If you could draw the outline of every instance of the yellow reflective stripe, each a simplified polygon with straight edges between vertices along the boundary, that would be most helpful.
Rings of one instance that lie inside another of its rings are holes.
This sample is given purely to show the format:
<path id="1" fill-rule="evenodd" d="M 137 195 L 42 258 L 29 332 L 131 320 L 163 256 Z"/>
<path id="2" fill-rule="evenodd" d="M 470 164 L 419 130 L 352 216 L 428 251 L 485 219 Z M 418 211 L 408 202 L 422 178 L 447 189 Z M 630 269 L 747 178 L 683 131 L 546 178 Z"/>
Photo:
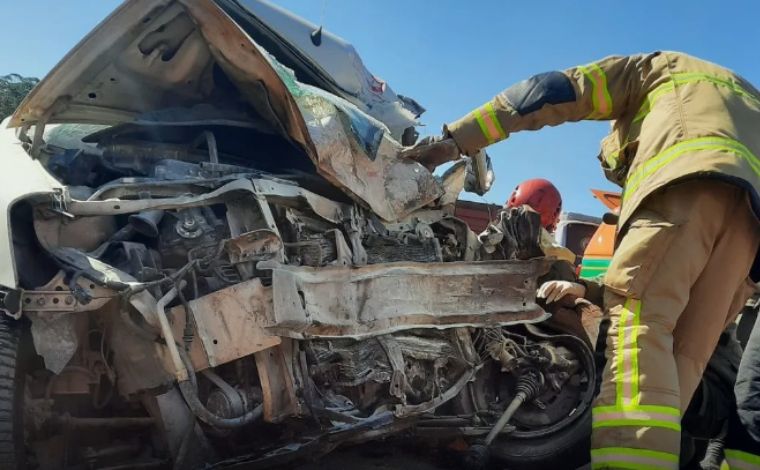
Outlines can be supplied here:
<path id="1" fill-rule="evenodd" d="M 668 429 L 678 432 L 681 432 L 681 422 L 680 410 L 671 407 L 651 405 L 641 405 L 636 407 L 628 409 L 621 409 L 615 406 L 601 406 L 592 408 L 593 428 L 634 426 L 643 427 L 656 427 Z"/>
<path id="2" fill-rule="evenodd" d="M 613 103 L 607 85 L 607 77 L 603 70 L 596 64 L 591 64 L 588 66 L 579 66 L 578 68 L 592 84 L 592 98 L 593 110 L 587 119 L 604 119 L 610 116 L 613 110 Z"/>
<path id="3" fill-rule="evenodd" d="M 625 379 L 623 374 L 624 366 L 624 359 L 623 350 L 625 342 L 625 331 L 624 329 L 626 317 L 628 310 L 629 301 L 627 299 L 625 302 L 618 321 L 617 329 L 617 342 L 615 350 L 615 379 L 614 379 L 616 386 L 616 405 L 618 408 L 622 408 L 623 402 L 623 384 Z"/>
<path id="4" fill-rule="evenodd" d="M 722 137 L 701 137 L 680 142 L 664 150 L 647 161 L 629 176 L 624 189 L 623 198 L 624 203 L 630 194 L 634 193 L 644 179 L 677 158 L 689 152 L 705 150 L 721 150 L 733 153 L 746 160 L 758 176 L 760 176 L 760 161 L 746 146 L 735 140 Z"/>
<path id="5" fill-rule="evenodd" d="M 592 468 L 618 468 L 638 470 L 661 469 L 678 469 L 679 456 L 671 453 L 642 449 L 618 447 L 605 447 L 607 448 L 591 449 Z"/>
<path id="6" fill-rule="evenodd" d="M 640 331 L 640 321 L 642 305 L 641 300 L 631 298 L 627 298 L 621 310 L 617 328 L 617 341 L 615 354 L 616 409 L 621 410 L 645 410 L 640 406 L 639 379 L 639 353 L 638 338 Z M 653 413 L 668 413 L 673 414 L 669 407 L 654 408 L 650 407 L 646 410 Z"/>
<path id="7" fill-rule="evenodd" d="M 760 455 L 757 455 L 742 451 L 730 449 L 725 449 L 725 456 L 731 470 L 760 470 Z"/>
<path id="8" fill-rule="evenodd" d="M 634 411 L 638 411 L 650 413 L 654 413 L 678 417 L 680 418 L 681 414 L 679 409 L 674 407 L 661 405 L 638 405 L 637 407 L 628 409 Z M 595 406 L 592 410 L 604 413 L 617 411 L 621 411 L 621 408 L 614 406 Z"/>
<path id="9" fill-rule="evenodd" d="M 623 305 L 619 317 L 614 359 L 615 368 L 614 379 L 616 387 L 615 406 L 597 406 L 592 409 L 592 428 L 636 426 L 641 427 L 657 427 L 671 430 L 681 432 L 681 414 L 678 408 L 661 405 L 641 405 L 640 388 L 639 353 L 638 337 L 640 333 L 642 303 L 639 299 L 628 298 Z"/>
<path id="10" fill-rule="evenodd" d="M 633 123 L 643 120 L 650 111 L 653 105 L 659 97 L 666 93 L 672 92 L 675 88 L 675 83 L 671 80 L 659 86 L 654 90 L 648 94 L 634 118 Z"/>
<path id="11" fill-rule="evenodd" d="M 631 406 L 638 406 L 640 402 L 639 383 L 639 355 L 638 338 L 640 330 L 640 319 L 642 304 L 640 300 L 633 299 L 632 338 L 631 344 L 629 348 L 630 359 L 631 361 L 630 367 L 631 381 Z"/>
<path id="12" fill-rule="evenodd" d="M 473 111 L 472 113 L 488 143 L 491 144 L 497 141 L 506 138 L 506 134 L 503 129 L 496 115 L 493 104 L 489 102 L 481 107 Z"/>
<path id="13" fill-rule="evenodd" d="M 613 105 L 610 93 L 608 88 L 606 75 L 602 69 L 595 63 L 590 65 L 594 70 L 600 79 L 600 87 L 603 101 L 603 105 L 598 108 L 603 117 L 607 117 L 611 115 L 613 110 Z"/>
<path id="14" fill-rule="evenodd" d="M 489 132 L 486 126 L 485 122 L 480 113 L 479 109 L 477 109 L 472 112 L 472 115 L 478 124 L 482 133 L 485 137 L 488 143 L 492 143 Z"/>
<path id="15" fill-rule="evenodd" d="M 672 75 L 670 79 L 650 92 L 645 99 L 635 117 L 633 122 L 641 121 L 647 115 L 658 98 L 664 94 L 674 91 L 676 86 L 689 83 L 706 82 L 714 84 L 728 89 L 735 93 L 760 105 L 760 99 L 752 93 L 744 89 L 734 81 L 703 73 L 677 73 Z"/>
<path id="16" fill-rule="evenodd" d="M 638 375 L 638 358 L 637 339 L 641 309 L 641 301 L 629 298 L 623 305 L 618 323 L 616 355 L 616 370 L 615 377 L 617 397 L 615 402 L 619 408 L 634 407 L 639 404 L 638 389 L 639 384 Z"/>
<path id="17" fill-rule="evenodd" d="M 674 470 L 678 469 L 678 465 L 673 466 L 667 465 L 663 466 L 658 464 L 653 465 L 629 462 L 622 460 L 609 459 L 602 462 L 596 463 L 592 463 L 591 468 L 593 470 L 607 470 L 611 469 L 630 470 Z"/>
<path id="18" fill-rule="evenodd" d="M 499 119 L 497 118 L 493 104 L 489 102 L 485 105 L 488 115 L 494 126 L 497 132 L 498 137 L 500 140 L 506 138 L 506 134 L 500 123 Z"/>
<path id="19" fill-rule="evenodd" d="M 592 425 L 592 429 L 615 427 L 635 427 L 658 428 L 670 430 L 681 433 L 681 427 L 680 423 L 676 424 L 669 421 L 653 419 L 605 419 L 607 420 L 594 421 Z"/>

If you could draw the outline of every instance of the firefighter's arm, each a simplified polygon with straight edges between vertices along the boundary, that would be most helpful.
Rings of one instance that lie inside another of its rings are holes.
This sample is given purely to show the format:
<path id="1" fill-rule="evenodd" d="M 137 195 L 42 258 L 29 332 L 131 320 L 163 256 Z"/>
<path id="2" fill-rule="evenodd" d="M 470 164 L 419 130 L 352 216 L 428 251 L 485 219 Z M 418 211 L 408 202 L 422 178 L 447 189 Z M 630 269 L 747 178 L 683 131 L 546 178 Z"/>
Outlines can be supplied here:
<path id="1" fill-rule="evenodd" d="M 540 74 L 509 87 L 490 101 L 458 120 L 446 126 L 446 131 L 453 139 L 464 154 L 473 155 L 480 149 L 508 137 L 510 133 L 525 130 L 536 130 L 548 125 L 553 126 L 566 122 L 586 119 L 599 120 L 617 119 L 638 104 L 640 94 L 650 62 L 656 54 L 621 57 L 614 56 L 583 66 L 574 67 L 563 72 L 557 71 Z"/>

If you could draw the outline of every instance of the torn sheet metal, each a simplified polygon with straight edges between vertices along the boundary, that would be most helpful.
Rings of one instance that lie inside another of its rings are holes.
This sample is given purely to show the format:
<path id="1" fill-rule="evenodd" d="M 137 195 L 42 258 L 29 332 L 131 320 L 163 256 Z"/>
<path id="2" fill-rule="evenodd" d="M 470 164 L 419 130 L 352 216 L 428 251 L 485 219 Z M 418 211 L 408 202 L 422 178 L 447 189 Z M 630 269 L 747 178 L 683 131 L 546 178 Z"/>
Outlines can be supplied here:
<path id="1" fill-rule="evenodd" d="M 383 124 L 362 113 L 353 105 L 321 90 L 293 81 L 292 86 L 299 87 L 298 93 L 294 95 L 317 150 L 317 159 L 314 163 L 321 175 L 365 204 L 386 221 L 395 221 L 437 199 L 443 192 L 435 177 L 422 165 L 414 161 L 397 158 L 401 145 L 390 137 Z"/>
<path id="2" fill-rule="evenodd" d="M 214 367 L 280 344 L 281 338 L 271 335 L 264 329 L 272 316 L 272 299 L 271 289 L 263 286 L 257 277 L 190 301 L 189 304 L 196 328 L 196 338 L 200 340 L 192 342 L 194 346 L 190 351 L 190 357 L 197 371 L 210 367 Z M 181 336 L 184 325 L 185 312 L 181 305 L 170 310 L 175 321 L 172 329 Z M 197 347 L 198 342 L 203 348 Z"/>
<path id="3" fill-rule="evenodd" d="M 117 386 L 121 395 L 128 396 L 149 389 L 155 389 L 168 386 L 175 379 L 164 358 L 167 349 L 165 345 L 157 343 L 150 335 L 146 335 L 141 326 L 135 324 L 137 318 L 131 319 L 132 313 L 123 314 L 118 304 L 112 303 L 105 307 L 109 312 L 103 317 L 109 319 L 108 326 L 110 333 L 108 340 L 109 347 L 113 352 L 113 364 L 118 376 Z M 149 324 L 153 326 L 158 323 L 154 307 L 154 311 L 135 313 L 151 319 Z M 143 301 L 151 298 L 154 306 L 156 301 L 145 291 L 131 298 L 133 302 L 139 295 Z"/>
<path id="4" fill-rule="evenodd" d="M 60 374 L 76 352 L 79 346 L 78 334 L 76 328 L 76 318 L 72 315 L 48 315 L 40 313 L 27 313 L 26 315 L 31 321 L 31 330 L 35 351 L 43 358 L 46 369 L 56 374 Z"/>
<path id="5" fill-rule="evenodd" d="M 280 265 L 271 262 L 259 264 L 259 268 L 273 268 L 274 322 L 269 331 L 293 338 L 334 337 L 348 336 L 358 338 L 389 333 L 412 328 L 507 325 L 517 322 L 545 320 L 548 316 L 535 302 L 537 277 L 546 272 L 549 263 L 543 259 L 526 261 L 508 261 L 437 263 L 393 263 L 355 268 L 342 267 L 314 268 Z"/>
<path id="6" fill-rule="evenodd" d="M 286 339 L 274 347 L 256 352 L 254 356 L 262 390 L 264 410 L 264 420 L 273 423 L 280 422 L 290 416 L 302 414 L 297 395 L 292 366 L 295 362 L 293 341 Z"/>
<path id="7" fill-rule="evenodd" d="M 319 173 L 329 181 L 344 190 L 354 198 L 368 206 L 386 221 L 396 221 L 413 211 L 432 202 L 440 196 L 443 191 L 434 176 L 422 165 L 414 161 L 397 158 L 402 145 L 394 140 L 385 124 L 364 113 L 356 106 L 346 100 L 315 87 L 299 82 L 292 71 L 281 64 L 272 56 L 262 49 L 263 53 L 295 99 L 316 150 L 316 159 L 310 154 Z"/>

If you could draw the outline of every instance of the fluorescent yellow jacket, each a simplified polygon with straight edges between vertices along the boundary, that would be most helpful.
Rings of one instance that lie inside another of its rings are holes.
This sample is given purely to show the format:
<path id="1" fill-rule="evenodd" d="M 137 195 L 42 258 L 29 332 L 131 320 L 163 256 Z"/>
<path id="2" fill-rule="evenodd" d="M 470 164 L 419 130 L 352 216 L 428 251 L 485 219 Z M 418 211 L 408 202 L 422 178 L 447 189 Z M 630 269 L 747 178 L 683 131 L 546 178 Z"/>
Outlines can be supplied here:
<path id="1" fill-rule="evenodd" d="M 603 140 L 599 159 L 608 178 L 623 187 L 623 200 L 618 228 L 623 228 L 633 212 L 646 197 L 666 185 L 689 178 L 719 178 L 746 188 L 751 196 L 755 212 L 759 214 L 760 161 L 760 92 L 744 79 L 727 69 L 681 53 L 657 52 L 653 54 L 606 58 L 588 65 L 534 76 L 505 90 L 486 104 L 446 127 L 463 152 L 469 155 L 488 145 L 505 138 L 513 132 L 586 119 L 615 121 L 610 135 Z"/>

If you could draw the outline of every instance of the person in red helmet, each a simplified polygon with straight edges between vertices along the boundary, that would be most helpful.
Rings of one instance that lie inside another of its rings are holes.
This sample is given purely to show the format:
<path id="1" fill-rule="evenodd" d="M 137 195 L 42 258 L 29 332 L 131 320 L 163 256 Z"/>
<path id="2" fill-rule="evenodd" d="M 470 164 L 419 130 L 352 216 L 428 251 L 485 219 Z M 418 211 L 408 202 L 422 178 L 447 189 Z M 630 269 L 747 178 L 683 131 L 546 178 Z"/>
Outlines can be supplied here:
<path id="1" fill-rule="evenodd" d="M 562 199 L 558 190 L 550 181 L 540 178 L 525 180 L 517 186 L 506 203 L 506 208 L 518 207 L 522 205 L 527 205 L 540 214 L 542 226 L 549 232 L 553 233 L 556 229 L 562 209 Z"/>
<path id="2" fill-rule="evenodd" d="M 518 184 L 505 204 L 506 209 L 514 208 L 526 205 L 536 212 L 540 214 L 542 228 L 540 244 L 545 255 L 574 264 L 576 257 L 571 250 L 556 243 L 552 234 L 557 228 L 562 208 L 562 200 L 560 192 L 550 181 L 540 178 L 536 178 L 523 181 Z"/>

